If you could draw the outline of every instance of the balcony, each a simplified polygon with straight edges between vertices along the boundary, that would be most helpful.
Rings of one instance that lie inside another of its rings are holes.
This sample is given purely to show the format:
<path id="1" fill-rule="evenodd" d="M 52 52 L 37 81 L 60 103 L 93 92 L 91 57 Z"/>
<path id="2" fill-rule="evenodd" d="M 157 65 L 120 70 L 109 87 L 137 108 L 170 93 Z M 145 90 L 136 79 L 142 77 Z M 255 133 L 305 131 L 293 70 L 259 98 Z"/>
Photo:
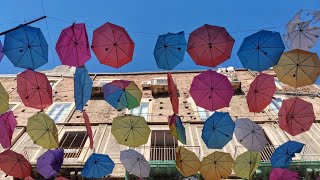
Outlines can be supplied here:
<path id="1" fill-rule="evenodd" d="M 168 84 L 167 77 L 163 77 L 159 78 L 155 78 L 151 79 L 151 84 L 150 88 L 151 88 L 152 95 L 168 95 Z"/>

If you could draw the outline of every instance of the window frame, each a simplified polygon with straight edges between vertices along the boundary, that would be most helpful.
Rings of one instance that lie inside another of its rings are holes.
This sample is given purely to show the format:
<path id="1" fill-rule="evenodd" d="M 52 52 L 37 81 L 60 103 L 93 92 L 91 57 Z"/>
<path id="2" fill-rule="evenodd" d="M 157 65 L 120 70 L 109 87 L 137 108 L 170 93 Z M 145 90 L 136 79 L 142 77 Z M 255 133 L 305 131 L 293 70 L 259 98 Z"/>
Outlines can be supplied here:
<path id="1" fill-rule="evenodd" d="M 209 111 L 203 108 L 196 105 L 197 111 L 198 114 L 201 121 L 205 121 L 217 111 Z M 206 117 L 206 119 L 203 119 L 200 113 L 205 113 Z M 201 110 L 200 112 L 199 108 L 203 109 L 204 111 Z"/>
<path id="2" fill-rule="evenodd" d="M 68 110 L 69 114 L 68 112 L 68 115 L 66 115 L 65 119 L 58 122 L 55 121 L 55 119 L 51 118 L 53 119 L 56 125 L 57 124 L 68 122 L 71 116 L 74 111 L 75 107 L 75 103 L 73 102 L 54 102 L 46 111 L 46 113 L 51 119 L 50 115 L 50 111 L 58 104 L 66 104 L 70 103 L 71 105 Z"/>
<path id="3" fill-rule="evenodd" d="M 50 86 L 52 87 L 52 90 L 56 88 L 55 87 L 63 80 L 59 78 L 48 78 L 49 83 L 51 83 L 51 81 L 55 81 L 54 85 Z"/>
<path id="4" fill-rule="evenodd" d="M 285 85 L 283 83 L 279 81 L 279 80 L 275 75 L 274 80 L 275 84 L 277 89 L 282 90 L 283 90 L 283 87 L 281 86 Z"/>
<path id="5" fill-rule="evenodd" d="M 103 79 L 98 79 L 97 82 L 98 80 L 97 85 L 102 87 L 104 85 L 111 82 L 117 80 L 121 80 L 119 79 L 111 79 L 101 78 Z M 103 81 L 109 81 L 103 84 L 100 83 Z"/>
<path id="6" fill-rule="evenodd" d="M 21 102 L 9 102 L 9 110 L 7 111 L 15 111 L 13 110 L 17 109 L 18 106 L 20 106 Z M 10 104 L 15 104 L 11 109 L 10 108 Z"/>
<path id="7" fill-rule="evenodd" d="M 270 106 L 268 106 L 271 111 L 276 115 L 278 115 L 280 109 L 282 105 L 283 99 L 284 98 L 278 97 L 274 97 L 276 98 L 271 100 L 273 101 L 268 105 Z M 281 104 L 277 104 L 280 102 L 276 101 L 280 99 L 281 100 Z M 272 107 L 273 106 L 275 107 Z"/>
<path id="8" fill-rule="evenodd" d="M 151 116 L 152 114 L 152 102 L 147 99 L 142 99 L 139 106 L 130 110 L 128 110 L 127 109 L 126 114 L 136 115 L 134 116 L 140 116 L 144 117 L 147 122 L 151 120 L 150 114 Z M 141 104 L 144 103 L 148 103 L 147 110 L 147 112 L 145 113 L 141 113 Z M 137 108 L 140 107 L 140 111 L 139 109 L 140 113 L 137 115 L 138 114 L 133 114 L 132 111 Z"/>

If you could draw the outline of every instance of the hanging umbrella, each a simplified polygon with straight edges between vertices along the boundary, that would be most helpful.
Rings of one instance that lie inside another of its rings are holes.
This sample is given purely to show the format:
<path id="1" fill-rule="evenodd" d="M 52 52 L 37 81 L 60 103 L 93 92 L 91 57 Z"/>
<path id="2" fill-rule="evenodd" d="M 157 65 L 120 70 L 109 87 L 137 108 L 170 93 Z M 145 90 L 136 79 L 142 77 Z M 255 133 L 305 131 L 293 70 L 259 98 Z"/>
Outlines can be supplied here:
<path id="1" fill-rule="evenodd" d="M 96 29 L 93 34 L 92 45 L 91 47 L 101 64 L 104 64 L 115 68 L 119 68 L 128 63 L 132 61 L 133 54 L 134 48 L 134 43 L 131 38 L 127 32 L 124 28 L 108 22 Z"/>
<path id="2" fill-rule="evenodd" d="M 31 165 L 24 156 L 9 149 L 0 153 L 0 168 L 6 175 L 11 176 L 22 179 L 26 177 L 30 176 L 32 168 Z"/>
<path id="3" fill-rule="evenodd" d="M 296 172 L 291 171 L 287 169 L 277 168 L 273 168 L 270 174 L 269 179 L 270 180 L 298 180 L 300 179 L 298 173 Z"/>
<path id="4" fill-rule="evenodd" d="M 282 102 L 282 105 L 279 111 L 279 125 L 281 129 L 282 129 L 291 135 L 294 136 L 309 130 L 316 118 L 313 110 L 313 106 L 312 104 L 297 97 L 293 98 L 287 99 Z"/>
<path id="5" fill-rule="evenodd" d="M 304 144 L 294 141 L 287 141 L 287 142 L 278 147 L 273 153 L 271 157 L 271 164 L 273 168 L 287 168 L 289 167 L 293 157 L 295 157 L 295 153 L 300 153 L 302 150 L 304 146 Z"/>
<path id="6" fill-rule="evenodd" d="M 55 48 L 60 59 L 62 64 L 70 66 L 79 67 L 83 66 L 91 57 L 89 44 L 88 39 L 88 37 L 85 24 L 83 23 L 75 24 L 74 22 L 74 24 L 67 28 L 63 29 L 56 44 Z"/>
<path id="7" fill-rule="evenodd" d="M 178 140 L 183 144 L 186 144 L 186 138 L 185 127 L 184 127 L 182 122 L 180 116 L 173 114 L 171 117 L 170 115 L 168 121 L 170 132 L 170 134 Z"/>
<path id="8" fill-rule="evenodd" d="M 215 67 L 222 63 L 231 57 L 232 49 L 235 41 L 226 30 L 224 27 L 214 26 L 206 24 L 192 32 L 189 36 L 187 48 L 187 51 L 196 64 L 204 66 Z"/>
<path id="9" fill-rule="evenodd" d="M 83 116 L 85 123 L 86 128 L 88 136 L 90 140 L 90 145 L 88 146 L 92 149 L 93 149 L 93 145 L 94 143 L 92 130 L 91 125 L 89 118 L 89 117 L 85 111 L 83 111 Z"/>
<path id="10" fill-rule="evenodd" d="M 4 87 L 2 85 L 0 81 L 0 114 L 1 114 L 9 110 L 9 95 L 6 91 Z"/>
<path id="11" fill-rule="evenodd" d="M 4 56 L 3 50 L 3 46 L 1 42 L 0 40 L 0 63 L 1 61 Z"/>
<path id="12" fill-rule="evenodd" d="M 173 110 L 175 114 L 179 114 L 179 102 L 177 86 L 176 86 L 175 82 L 172 77 L 171 73 L 168 73 L 167 75 L 168 87 L 168 91 Z"/>
<path id="13" fill-rule="evenodd" d="M 202 131 L 202 135 L 201 137 L 205 143 L 208 148 L 215 149 L 221 149 L 232 139 L 234 130 L 235 124 L 230 116 L 228 112 L 216 112 L 208 118 L 205 122 Z"/>
<path id="14" fill-rule="evenodd" d="M 46 149 L 58 148 L 58 131 L 54 122 L 49 116 L 42 112 L 41 112 L 32 116 L 28 119 L 27 128 L 26 130 L 30 137 L 34 142 L 34 143 L 39 145 Z"/>
<path id="15" fill-rule="evenodd" d="M 53 101 L 52 98 L 52 88 L 45 74 L 44 74 L 30 70 L 27 70 L 17 75 L 17 91 L 21 99 L 25 106 L 34 108 L 42 110 L 51 105 Z"/>
<path id="16" fill-rule="evenodd" d="M 150 169 L 150 165 L 143 155 L 136 151 L 132 149 L 128 149 L 128 150 L 121 151 L 120 156 L 120 160 L 123 165 L 128 172 L 138 177 L 149 177 Z"/>
<path id="17" fill-rule="evenodd" d="M 31 176 L 27 176 L 29 177 L 24 178 L 24 180 L 34 180 Z"/>
<path id="18" fill-rule="evenodd" d="M 214 111 L 224 107 L 228 107 L 232 97 L 234 93 L 234 91 L 230 82 L 227 77 L 223 75 L 211 70 L 208 70 L 194 77 L 194 78 L 192 82 L 190 90 L 190 94 L 195 102 L 197 106 L 198 106 L 210 111 Z"/>
<path id="19" fill-rule="evenodd" d="M 250 179 L 251 175 L 256 171 L 259 166 L 261 160 L 261 156 L 260 153 L 256 152 L 248 151 L 246 152 L 241 154 L 236 158 L 235 163 L 233 167 L 234 173 L 235 171 L 236 176 L 243 178 Z"/>
<path id="20" fill-rule="evenodd" d="M 280 59 L 280 60 L 276 66 L 274 66 L 274 70 L 276 74 L 278 79 L 282 82 L 296 88 L 300 87 L 314 84 L 320 74 L 320 62 L 317 54 L 297 49 L 286 52 L 284 52 Z"/>
<path id="21" fill-rule="evenodd" d="M 113 170 L 115 165 L 114 163 L 108 155 L 92 153 L 90 157 L 86 161 L 82 170 L 82 176 L 86 178 L 102 178 L 112 173 Z"/>
<path id="22" fill-rule="evenodd" d="M 143 117 L 130 115 L 125 115 L 127 116 L 122 116 L 114 118 L 113 120 L 111 132 L 119 144 L 125 145 L 131 147 L 137 147 L 147 143 L 149 136 L 151 131 L 147 123 Z"/>
<path id="23" fill-rule="evenodd" d="M 199 170 L 204 179 L 209 180 L 219 180 L 223 178 L 226 178 L 231 175 L 232 171 L 232 169 L 231 168 L 234 163 L 234 161 L 230 154 L 228 153 L 220 152 L 216 151 L 203 158 L 200 169 Z"/>
<path id="24" fill-rule="evenodd" d="M 48 62 L 48 45 L 42 33 L 40 28 L 37 28 L 29 26 L 23 26 L 13 31 L 9 32 L 5 34 L 3 52 L 13 64 L 14 66 L 27 69 L 31 69 L 33 70 L 38 68 L 42 66 Z"/>
<path id="25" fill-rule="evenodd" d="M 12 135 L 17 125 L 17 122 L 14 115 L 12 111 L 9 111 L 5 113 L 0 115 L 0 144 L 1 144 L 3 148 L 11 148 Z"/>
<path id="26" fill-rule="evenodd" d="M 235 122 L 235 128 L 234 132 L 238 142 L 241 144 L 250 151 L 261 152 L 266 145 L 267 144 L 267 140 L 264 132 L 261 126 L 260 126 L 254 122 L 247 118 L 242 118 L 244 119 L 237 119 Z"/>
<path id="27" fill-rule="evenodd" d="M 36 169 L 38 173 L 42 175 L 44 178 L 48 178 L 56 176 L 59 172 L 63 163 L 64 155 L 64 149 L 56 149 L 54 150 L 48 150 L 37 159 Z"/>
<path id="28" fill-rule="evenodd" d="M 139 106 L 141 101 L 142 93 L 140 89 L 138 87 L 133 81 L 120 80 L 116 80 L 106 84 L 103 86 L 104 98 L 108 103 L 116 109 L 118 110 L 122 110 L 126 108 L 131 109 L 132 109 Z"/>
<path id="29" fill-rule="evenodd" d="M 91 97 L 92 85 L 93 83 L 90 77 L 86 68 L 84 67 L 80 68 L 76 68 L 75 74 L 74 77 L 74 90 L 75 108 L 77 110 L 81 110 L 82 112 L 85 105 L 89 100 Z"/>
<path id="30" fill-rule="evenodd" d="M 57 177 L 56 176 L 55 180 L 70 180 L 61 176 Z"/>
<path id="31" fill-rule="evenodd" d="M 250 85 L 249 90 L 246 97 L 248 106 L 250 112 L 256 112 L 258 113 L 262 111 L 271 103 L 276 90 L 276 86 L 275 84 L 274 77 L 270 75 L 262 73 L 260 73 L 254 80 Z"/>
<path id="32" fill-rule="evenodd" d="M 156 43 L 154 51 L 154 55 L 158 68 L 167 70 L 171 70 L 183 61 L 185 52 L 186 50 L 187 43 L 185 39 L 185 36 L 183 31 L 182 31 L 178 33 L 169 33 L 162 35 L 159 36 Z"/>
<path id="33" fill-rule="evenodd" d="M 271 31 L 262 30 L 245 38 L 241 45 L 239 50 L 237 54 L 243 66 L 248 69 L 261 72 L 268 69 L 277 64 L 282 54 L 285 49 L 285 47 L 281 38 L 280 33 Z"/>
<path id="34" fill-rule="evenodd" d="M 189 176 L 193 175 L 197 173 L 201 165 L 201 161 L 200 161 L 195 153 L 189 150 L 182 146 L 178 146 L 176 149 L 176 166 L 180 173 L 184 176 Z"/>

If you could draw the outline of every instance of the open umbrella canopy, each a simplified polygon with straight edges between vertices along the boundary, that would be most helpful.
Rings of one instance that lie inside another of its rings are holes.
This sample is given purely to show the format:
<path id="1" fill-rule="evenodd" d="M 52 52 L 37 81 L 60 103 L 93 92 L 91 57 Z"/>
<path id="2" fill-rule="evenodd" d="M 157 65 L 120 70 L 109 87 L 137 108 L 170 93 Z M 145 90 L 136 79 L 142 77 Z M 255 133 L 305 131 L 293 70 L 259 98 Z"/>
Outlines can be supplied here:
<path id="1" fill-rule="evenodd" d="M 83 112 L 83 116 L 85 123 L 86 128 L 90 143 L 89 146 L 92 150 L 93 148 L 94 143 L 92 130 L 90 120 L 88 115 L 84 110 Z"/>
<path id="2" fill-rule="evenodd" d="M 113 120 L 111 132 L 119 144 L 122 144 L 131 147 L 137 147 L 147 143 L 149 136 L 151 131 L 144 117 L 129 115 L 125 115 L 127 116 L 122 116 L 114 118 Z"/>
<path id="3" fill-rule="evenodd" d="M 176 149 L 176 166 L 180 173 L 184 176 L 189 176 L 193 175 L 197 173 L 201 165 L 201 162 L 197 156 L 194 152 L 189 150 L 182 146 L 178 146 Z"/>
<path id="4" fill-rule="evenodd" d="M 124 28 L 114 24 L 108 22 L 96 29 L 93 33 L 92 45 L 91 47 L 101 64 L 104 64 L 115 68 L 119 68 L 128 63 L 132 61 L 133 54 L 134 50 L 134 43 L 131 38 L 127 32 Z"/>
<path id="5" fill-rule="evenodd" d="M 236 157 L 235 163 L 233 167 L 234 173 L 235 171 L 236 176 L 243 178 L 250 179 L 251 175 L 256 171 L 259 166 L 261 160 L 261 156 L 260 153 L 256 152 L 248 151 L 246 152 L 241 154 Z"/>
<path id="6" fill-rule="evenodd" d="M 235 124 L 228 112 L 216 112 L 208 118 L 205 122 L 202 131 L 202 138 L 208 148 L 217 149 L 222 149 L 232 138 L 235 126 Z"/>
<path id="7" fill-rule="evenodd" d="M 197 106 L 198 106 L 210 111 L 214 111 L 224 107 L 228 107 L 232 97 L 234 93 L 234 91 L 230 82 L 227 77 L 223 75 L 211 70 L 208 70 L 196 76 L 193 79 L 190 90 L 190 94 L 195 102 Z"/>
<path id="8" fill-rule="evenodd" d="M 0 168 L 6 175 L 11 176 L 22 179 L 31 175 L 32 166 L 31 165 L 24 156 L 9 149 L 0 153 Z"/>
<path id="9" fill-rule="evenodd" d="M 1 114 L 9 110 L 9 95 L 5 89 L 2 85 L 0 81 L 0 114 Z"/>
<path id="10" fill-rule="evenodd" d="M 312 103 L 310 103 L 297 97 L 293 98 L 287 99 L 282 102 L 282 105 L 279 111 L 279 125 L 281 129 L 282 129 L 291 135 L 294 136 L 309 130 L 316 118 L 314 112 Z"/>
<path id="11" fill-rule="evenodd" d="M 299 174 L 296 172 L 291 171 L 287 169 L 279 168 L 273 168 L 269 176 L 269 180 L 297 180 L 301 179 L 299 178 Z"/>
<path id="12" fill-rule="evenodd" d="M 115 165 L 111 158 L 107 155 L 101 154 L 92 153 L 90 157 L 86 161 L 82 170 L 82 174 L 81 175 L 86 178 L 102 178 L 112 173 L 113 170 Z"/>
<path id="13" fill-rule="evenodd" d="M 92 85 L 93 83 L 90 77 L 86 68 L 84 67 L 80 67 L 82 68 L 76 68 L 76 70 L 74 76 L 74 90 L 75 108 L 76 110 L 80 110 L 82 111 L 84 107 L 91 97 Z"/>
<path id="14" fill-rule="evenodd" d="M 52 88 L 45 74 L 44 74 L 30 70 L 27 70 L 17 75 L 17 91 L 22 101 L 25 106 L 34 108 L 42 110 L 49 106 L 53 103 L 52 96 Z"/>
<path id="15" fill-rule="evenodd" d="M 64 149 L 57 149 L 53 150 L 49 150 L 42 154 L 37 160 L 36 168 L 37 172 L 41 174 L 44 178 L 48 178 L 56 176 L 59 172 L 63 163 L 64 155 Z"/>
<path id="16" fill-rule="evenodd" d="M 186 50 L 187 43 L 185 39 L 185 35 L 183 31 L 182 32 L 176 33 L 169 33 L 162 35 L 159 36 L 156 43 L 154 51 L 154 55 L 158 68 L 167 70 L 171 70 L 183 61 L 185 52 Z"/>
<path id="17" fill-rule="evenodd" d="M 232 171 L 231 167 L 234 163 L 233 159 L 229 153 L 220 152 L 216 151 L 203 158 L 200 169 L 199 170 L 201 174 L 204 178 L 206 180 L 219 180 L 223 178 L 226 178 L 231 175 Z"/>
<path id="18" fill-rule="evenodd" d="M 54 122 L 49 116 L 42 112 L 41 112 L 32 116 L 28 119 L 27 128 L 26 130 L 30 137 L 34 142 L 34 143 L 39 145 L 46 149 L 58 148 L 58 131 Z"/>
<path id="19" fill-rule="evenodd" d="M 300 87 L 314 84 L 320 74 L 320 63 L 318 55 L 315 53 L 304 51 L 305 50 L 296 49 L 283 53 L 278 63 L 274 68 L 277 78 L 282 82 L 296 88 Z"/>
<path id="20" fill-rule="evenodd" d="M 196 64 L 204 66 L 215 67 L 230 58 L 233 46 L 235 41 L 230 35 L 224 27 L 215 26 L 206 24 L 197 29 L 190 33 L 187 47 L 187 51 Z"/>
<path id="21" fill-rule="evenodd" d="M 11 148 L 11 145 L 12 135 L 17 125 L 17 122 L 14 115 L 12 111 L 9 111 L 5 113 L 0 115 L 0 144 L 1 144 L 3 148 Z"/>
<path id="22" fill-rule="evenodd" d="M 241 45 L 239 50 L 237 54 L 243 66 L 248 69 L 261 72 L 268 69 L 277 64 L 282 54 L 285 49 L 280 33 L 271 31 L 262 30 L 245 38 Z"/>
<path id="23" fill-rule="evenodd" d="M 24 180 L 34 180 L 31 176 L 27 176 L 29 177 L 24 178 Z"/>
<path id="24" fill-rule="evenodd" d="M 132 149 L 127 149 L 129 150 L 125 150 L 121 151 L 120 156 L 120 160 L 123 166 L 125 167 L 126 171 L 138 177 L 149 177 L 150 169 L 150 165 L 143 155 L 136 151 Z"/>
<path id="25" fill-rule="evenodd" d="M 3 52 L 13 64 L 14 66 L 27 69 L 31 69 L 33 70 L 38 68 L 42 66 L 48 62 L 48 45 L 42 33 L 40 28 L 37 28 L 29 26 L 23 26 L 13 31 L 9 32 L 5 34 Z"/>
<path id="26" fill-rule="evenodd" d="M 170 132 L 170 134 L 178 140 L 183 144 L 186 144 L 186 138 L 185 127 L 184 127 L 182 122 L 180 116 L 173 114 L 171 117 L 170 115 L 168 121 Z"/>
<path id="27" fill-rule="evenodd" d="M 168 73 L 167 76 L 168 87 L 168 91 L 173 110 L 175 114 L 179 114 L 179 103 L 178 92 L 177 87 L 173 78 L 172 77 L 171 73 Z"/>
<path id="28" fill-rule="evenodd" d="M 295 153 L 300 153 L 302 150 L 304 146 L 302 143 L 294 141 L 287 141 L 287 142 L 278 147 L 273 153 L 271 157 L 271 164 L 273 168 L 288 168 L 290 165 L 292 161 L 292 158 L 295 157 Z"/>
<path id="29" fill-rule="evenodd" d="M 142 93 L 140 89 L 138 87 L 133 81 L 120 80 L 116 80 L 106 84 L 103 86 L 104 98 L 108 103 L 116 109 L 118 110 L 122 110 L 126 108 L 131 109 L 132 109 L 139 106 L 142 97 Z"/>
<path id="30" fill-rule="evenodd" d="M 0 40 L 0 63 L 1 61 L 4 56 L 3 50 L 3 46 L 1 42 Z"/>

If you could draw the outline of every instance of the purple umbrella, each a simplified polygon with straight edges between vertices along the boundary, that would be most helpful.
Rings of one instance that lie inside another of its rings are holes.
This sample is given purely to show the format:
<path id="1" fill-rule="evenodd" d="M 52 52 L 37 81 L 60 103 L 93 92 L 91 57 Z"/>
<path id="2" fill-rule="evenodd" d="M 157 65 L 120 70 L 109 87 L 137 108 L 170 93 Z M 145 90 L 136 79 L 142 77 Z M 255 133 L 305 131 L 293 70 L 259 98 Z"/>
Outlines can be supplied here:
<path id="1" fill-rule="evenodd" d="M 54 150 L 48 150 L 37 159 L 36 169 L 38 173 L 39 173 L 45 178 L 49 178 L 54 176 L 58 174 L 63 163 L 64 153 L 64 149 L 56 149 Z"/>
<path id="2" fill-rule="evenodd" d="M 4 55 L 3 50 L 3 46 L 0 40 L 0 61 L 1 61 Z"/>
<path id="3" fill-rule="evenodd" d="M 17 125 L 17 122 L 14 116 L 12 111 L 8 111 L 0 116 L 0 144 L 1 144 L 3 148 L 9 148 L 11 147 L 11 143 L 13 131 L 14 131 Z"/>

